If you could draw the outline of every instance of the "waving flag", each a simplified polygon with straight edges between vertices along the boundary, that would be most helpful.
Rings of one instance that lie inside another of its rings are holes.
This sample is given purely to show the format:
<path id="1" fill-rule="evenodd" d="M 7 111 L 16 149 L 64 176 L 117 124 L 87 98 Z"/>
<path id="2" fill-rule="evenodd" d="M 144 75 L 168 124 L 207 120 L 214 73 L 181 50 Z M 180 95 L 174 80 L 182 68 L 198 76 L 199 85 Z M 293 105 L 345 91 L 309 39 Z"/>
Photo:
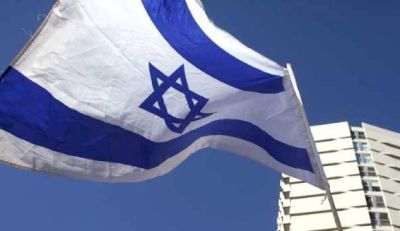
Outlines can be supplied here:
<path id="1" fill-rule="evenodd" d="M 0 161 L 14 166 L 80 178 L 116 182 L 141 181 L 167 173 L 197 150 L 209 147 L 245 156 L 272 168 L 322 187 L 322 180 L 317 170 L 308 129 L 292 84 L 284 68 L 246 47 L 229 35 L 216 27 L 208 20 L 200 2 L 193 0 L 116 0 L 110 1 L 88 0 L 62 0 L 56 4 L 39 30 L 1 78 L 0 89 Z"/>

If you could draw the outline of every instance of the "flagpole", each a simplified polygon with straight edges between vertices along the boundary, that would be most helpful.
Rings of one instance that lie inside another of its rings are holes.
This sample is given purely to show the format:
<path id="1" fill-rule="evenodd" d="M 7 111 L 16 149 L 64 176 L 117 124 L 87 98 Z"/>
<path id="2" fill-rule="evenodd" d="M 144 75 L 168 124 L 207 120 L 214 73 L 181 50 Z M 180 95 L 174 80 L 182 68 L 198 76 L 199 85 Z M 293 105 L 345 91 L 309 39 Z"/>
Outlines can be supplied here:
<path id="1" fill-rule="evenodd" d="M 315 154 L 315 159 L 318 160 L 314 166 L 316 167 L 319 174 L 324 184 L 324 186 L 326 193 L 327 198 L 329 202 L 334 219 L 336 226 L 338 231 L 343 231 L 343 230 L 339 216 L 334 201 L 330 188 L 330 185 L 327 179 L 321 162 L 319 156 L 314 139 L 310 130 L 310 126 L 304 109 L 302 105 L 301 97 L 296 84 L 295 77 L 291 64 L 287 63 L 287 71 L 289 75 L 290 81 L 297 96 L 298 97 L 296 97 L 299 102 L 300 107 L 299 107 L 302 114 L 303 120 L 307 128 L 307 132 L 312 145 L 311 144 L 314 156 Z"/>

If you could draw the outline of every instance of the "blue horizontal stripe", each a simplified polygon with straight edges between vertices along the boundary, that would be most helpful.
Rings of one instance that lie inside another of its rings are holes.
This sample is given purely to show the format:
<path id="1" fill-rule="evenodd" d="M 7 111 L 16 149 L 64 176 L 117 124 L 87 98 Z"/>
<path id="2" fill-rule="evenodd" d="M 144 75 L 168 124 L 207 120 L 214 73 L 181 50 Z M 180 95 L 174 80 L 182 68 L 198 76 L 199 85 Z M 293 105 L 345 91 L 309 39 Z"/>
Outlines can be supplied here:
<path id="1" fill-rule="evenodd" d="M 278 161 L 284 164 L 312 172 L 312 168 L 306 150 L 287 145 L 274 139 L 258 127 L 248 122 L 237 120 L 221 120 L 215 121 L 167 142 L 153 142 L 140 135 L 111 124 L 87 116 L 68 107 L 56 99 L 43 88 L 33 82 L 14 69 L 10 68 L 1 76 L 0 89 L 0 128 L 20 138 L 40 146 L 69 155 L 95 160 L 123 164 L 148 169 L 158 166 L 166 160 L 180 152 L 201 137 L 209 135 L 222 135 L 236 137 L 254 143 L 269 153 Z"/>
<path id="2" fill-rule="evenodd" d="M 284 90 L 282 81 L 282 77 L 273 75 L 262 71 L 253 67 L 231 55 L 221 48 L 207 36 L 196 22 L 191 13 L 185 0 L 142 0 L 143 3 L 150 17 L 155 25 L 163 36 L 176 51 L 191 63 L 204 72 L 221 81 L 238 89 L 263 93 L 277 93 Z"/>

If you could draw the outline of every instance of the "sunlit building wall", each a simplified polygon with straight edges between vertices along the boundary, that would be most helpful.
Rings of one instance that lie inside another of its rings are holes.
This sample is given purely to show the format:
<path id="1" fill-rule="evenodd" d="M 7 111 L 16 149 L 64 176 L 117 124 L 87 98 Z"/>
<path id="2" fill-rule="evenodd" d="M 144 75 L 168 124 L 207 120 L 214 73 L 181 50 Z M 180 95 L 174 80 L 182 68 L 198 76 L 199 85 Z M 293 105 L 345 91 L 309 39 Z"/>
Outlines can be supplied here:
<path id="1" fill-rule="evenodd" d="M 370 231 L 400 231 L 400 134 L 371 125 L 363 123 L 361 127 L 350 127 L 347 122 L 336 123 L 316 126 L 312 126 L 312 131 L 323 167 L 328 179 L 341 222 L 345 230 Z M 325 197 L 325 192 L 297 179 L 283 175 L 281 181 L 281 189 L 279 203 L 279 212 L 277 222 L 279 231 L 326 231 L 337 230 L 328 202 Z"/>

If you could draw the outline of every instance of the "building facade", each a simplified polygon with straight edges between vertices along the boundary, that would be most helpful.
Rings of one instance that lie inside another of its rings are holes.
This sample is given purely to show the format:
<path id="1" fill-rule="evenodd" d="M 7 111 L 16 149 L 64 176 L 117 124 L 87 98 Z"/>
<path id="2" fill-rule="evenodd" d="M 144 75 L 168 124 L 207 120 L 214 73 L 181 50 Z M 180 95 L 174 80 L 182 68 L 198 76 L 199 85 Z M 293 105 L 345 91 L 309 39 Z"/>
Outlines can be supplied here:
<path id="1" fill-rule="evenodd" d="M 336 123 L 316 126 L 311 128 L 323 167 L 331 187 L 332 194 L 337 208 L 342 225 L 345 230 L 370 231 L 400 231 L 400 134 L 371 125 L 363 123 L 361 127 L 350 127 L 347 122 Z M 279 201 L 279 212 L 277 220 L 277 231 L 329 231 L 337 230 L 328 202 L 325 197 L 325 192 L 309 184 L 292 177 L 283 175 L 281 181 L 281 189 Z"/>

